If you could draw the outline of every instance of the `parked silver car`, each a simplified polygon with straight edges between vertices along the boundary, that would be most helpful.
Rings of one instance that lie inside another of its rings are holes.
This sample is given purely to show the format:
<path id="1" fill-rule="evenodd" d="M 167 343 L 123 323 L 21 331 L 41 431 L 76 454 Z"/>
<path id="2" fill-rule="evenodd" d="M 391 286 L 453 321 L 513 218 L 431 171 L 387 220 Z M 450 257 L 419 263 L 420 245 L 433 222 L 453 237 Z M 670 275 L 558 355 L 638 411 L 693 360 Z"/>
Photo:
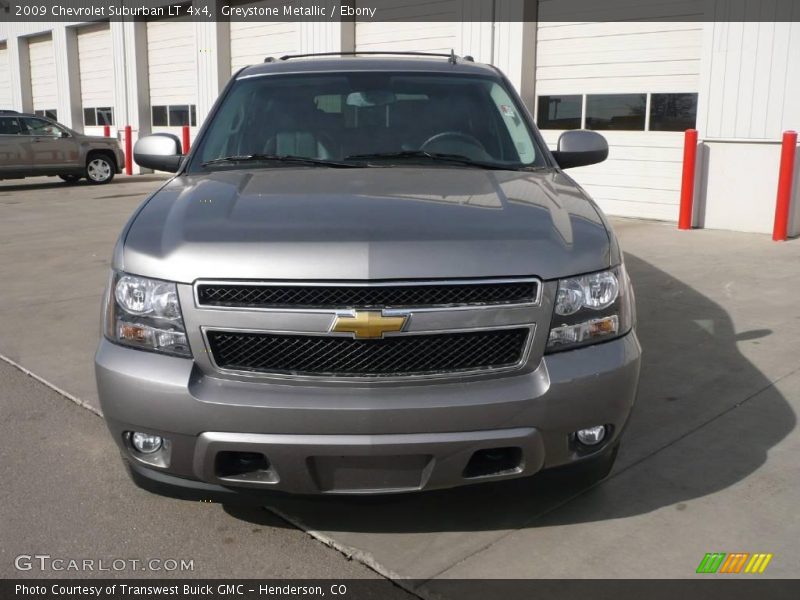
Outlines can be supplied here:
<path id="1" fill-rule="evenodd" d="M 108 426 L 138 484 L 153 491 L 203 497 L 271 489 L 299 493 L 366 494 L 425 490 L 532 475 L 545 468 L 566 467 L 600 478 L 609 472 L 636 395 L 640 361 L 633 293 L 617 240 L 599 208 L 562 169 L 602 161 L 609 151 L 601 135 L 583 130 L 563 133 L 557 152 L 550 153 L 509 81 L 495 68 L 454 57 L 347 57 L 289 57 L 238 71 L 221 95 L 188 156 L 180 156 L 180 141 L 165 133 L 140 139 L 133 154 L 140 166 L 177 173 L 141 205 L 123 231 L 114 252 L 96 364 L 97 389 Z"/>
<path id="2" fill-rule="evenodd" d="M 0 111 L 0 179 L 15 179 L 38 176 L 58 176 L 66 182 L 73 183 L 85 177 L 89 183 L 98 184 L 109 183 L 121 169 L 124 162 L 124 156 L 116 139 L 80 134 L 48 118 L 11 111 Z"/>

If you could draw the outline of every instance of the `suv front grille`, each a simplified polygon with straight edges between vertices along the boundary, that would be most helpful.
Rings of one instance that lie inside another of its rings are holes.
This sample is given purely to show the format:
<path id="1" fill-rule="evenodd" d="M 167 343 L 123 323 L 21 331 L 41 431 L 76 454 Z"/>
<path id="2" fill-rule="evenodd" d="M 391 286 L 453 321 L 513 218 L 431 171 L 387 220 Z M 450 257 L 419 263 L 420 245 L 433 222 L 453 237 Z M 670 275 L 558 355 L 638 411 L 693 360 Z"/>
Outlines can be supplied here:
<path id="1" fill-rule="evenodd" d="M 354 285 L 309 285 L 226 283 L 201 283 L 197 285 L 197 299 L 200 306 L 247 308 L 315 308 L 328 309 L 442 307 L 516 304 L 533 303 L 538 299 L 538 282 L 527 280 L 512 280 L 499 282 L 479 282 L 422 284 Z"/>
<path id="2" fill-rule="evenodd" d="M 341 337 L 222 331 L 207 331 L 207 339 L 216 365 L 223 369 L 264 373 L 315 376 L 374 377 L 417 375 L 494 369 L 517 366 L 523 359 L 529 333 L 527 328 L 508 329 L 421 335 L 402 335 L 373 340 L 363 340 Z"/>

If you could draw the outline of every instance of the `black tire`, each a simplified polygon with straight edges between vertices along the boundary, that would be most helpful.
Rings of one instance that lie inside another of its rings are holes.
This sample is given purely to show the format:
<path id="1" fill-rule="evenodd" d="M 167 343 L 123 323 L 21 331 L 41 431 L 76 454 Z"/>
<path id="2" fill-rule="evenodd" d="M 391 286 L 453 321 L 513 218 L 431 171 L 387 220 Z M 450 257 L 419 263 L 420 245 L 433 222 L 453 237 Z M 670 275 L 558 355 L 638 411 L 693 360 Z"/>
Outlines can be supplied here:
<path id="1" fill-rule="evenodd" d="M 95 153 L 88 157 L 85 169 L 85 177 L 90 184 L 97 185 L 109 183 L 113 180 L 116 169 L 116 165 L 110 155 L 101 153 Z"/>
<path id="2" fill-rule="evenodd" d="M 611 471 L 616 460 L 620 445 L 617 441 L 614 445 L 601 452 L 599 455 L 588 458 L 574 464 L 555 469 L 557 477 L 564 477 L 578 481 L 584 485 L 591 485 L 605 479 Z"/>
<path id="3" fill-rule="evenodd" d="M 81 179 L 81 175 L 76 175 L 70 174 L 68 175 L 59 175 L 59 178 L 63 180 L 65 182 L 69 184 L 72 184 L 77 182 Z"/>

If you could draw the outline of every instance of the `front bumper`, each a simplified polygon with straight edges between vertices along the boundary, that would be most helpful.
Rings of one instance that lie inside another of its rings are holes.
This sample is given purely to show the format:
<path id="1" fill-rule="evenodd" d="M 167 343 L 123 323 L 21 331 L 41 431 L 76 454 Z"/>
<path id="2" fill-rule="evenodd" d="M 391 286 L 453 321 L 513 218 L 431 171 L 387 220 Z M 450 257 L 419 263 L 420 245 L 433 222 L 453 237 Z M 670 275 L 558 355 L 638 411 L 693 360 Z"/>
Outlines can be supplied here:
<path id="1" fill-rule="evenodd" d="M 204 375 L 192 361 L 124 348 L 102 339 L 96 355 L 96 373 L 100 401 L 109 429 L 131 466 L 136 482 L 151 489 L 165 486 L 203 494 L 274 490 L 296 493 L 381 493 L 426 490 L 531 475 L 544 468 L 560 466 L 592 457 L 616 442 L 628 418 L 635 398 L 640 366 L 640 348 L 634 332 L 619 339 L 590 347 L 545 356 L 534 371 L 485 379 L 400 385 L 319 386 L 227 380 Z M 169 465 L 161 468 L 146 464 L 130 449 L 125 433 L 140 430 L 169 439 Z M 220 469 L 220 453 L 255 452 L 267 457 L 268 465 L 257 477 L 233 478 Z M 496 473 L 474 476 L 467 467 L 476 451 L 513 448 L 520 461 Z M 573 431 L 598 424 L 610 425 L 610 434 L 601 446 L 589 450 L 574 442 Z"/>

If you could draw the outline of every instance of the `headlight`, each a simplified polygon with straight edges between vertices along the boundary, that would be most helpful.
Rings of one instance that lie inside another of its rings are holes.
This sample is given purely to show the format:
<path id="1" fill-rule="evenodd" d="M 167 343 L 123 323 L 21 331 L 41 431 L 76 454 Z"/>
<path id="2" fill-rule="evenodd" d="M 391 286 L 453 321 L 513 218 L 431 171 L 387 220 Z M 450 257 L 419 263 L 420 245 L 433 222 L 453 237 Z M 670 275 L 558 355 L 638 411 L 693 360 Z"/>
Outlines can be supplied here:
<path id="1" fill-rule="evenodd" d="M 105 318 L 105 334 L 110 340 L 123 345 L 181 356 L 190 357 L 191 353 L 188 344 L 177 294 L 177 289 L 174 283 L 157 280 L 116 272 L 112 276 L 109 286 Z"/>
<path id="2" fill-rule="evenodd" d="M 631 330 L 633 315 L 631 286 L 623 264 L 619 267 L 606 271 L 565 279 L 559 281 L 547 347 L 548 353 L 587 345 L 621 336 Z"/>

